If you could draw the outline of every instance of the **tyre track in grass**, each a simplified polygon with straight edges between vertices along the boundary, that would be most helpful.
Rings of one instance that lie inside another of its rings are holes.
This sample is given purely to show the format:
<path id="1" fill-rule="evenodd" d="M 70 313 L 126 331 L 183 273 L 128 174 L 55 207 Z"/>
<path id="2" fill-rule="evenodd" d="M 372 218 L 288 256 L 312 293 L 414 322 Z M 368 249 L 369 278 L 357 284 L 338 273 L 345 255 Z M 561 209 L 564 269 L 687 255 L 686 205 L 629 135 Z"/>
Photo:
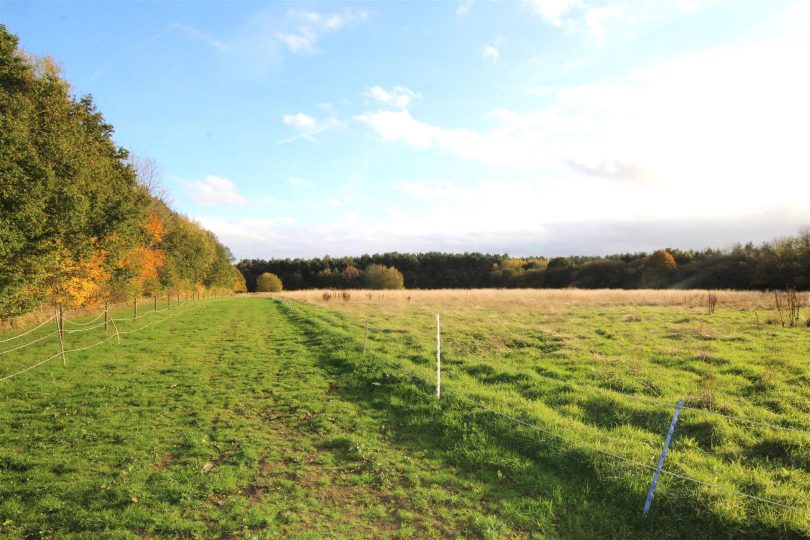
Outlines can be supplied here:
<path id="1" fill-rule="evenodd" d="M 1 387 L 0 418 L 0 538 L 53 537 L 277 537 L 309 532 L 319 536 L 389 537 L 410 528 L 434 537 L 427 526 L 415 525 L 398 515 L 396 506 L 367 473 L 375 438 L 364 439 L 363 455 L 340 443 L 351 428 L 367 421 L 359 409 L 327 395 L 330 383 L 307 348 L 306 337 L 286 323 L 272 303 L 241 299 L 215 302 L 121 340 L 73 356 L 66 366 L 56 364 Z"/>
<path id="2" fill-rule="evenodd" d="M 251 343 L 250 358 L 262 360 L 249 369 L 263 373 L 255 376 L 263 382 L 249 386 L 252 397 L 233 404 L 231 415 L 259 421 L 266 439 L 255 450 L 255 474 L 249 481 L 226 493 L 213 494 L 208 501 L 215 508 L 237 507 L 248 513 L 274 512 L 271 530 L 259 525 L 250 529 L 260 535 L 272 530 L 282 536 L 310 533 L 331 537 L 355 537 L 382 538 L 398 536 L 447 537 L 451 534 L 434 519 L 423 515 L 395 490 L 388 489 L 396 482 L 399 454 L 393 459 L 380 436 L 380 425 L 362 406 L 339 398 L 333 387 L 334 382 L 322 368 L 317 355 L 313 353 L 320 340 L 304 333 L 282 315 L 283 307 L 268 299 L 253 299 L 259 304 L 263 320 L 253 321 L 251 329 L 244 329 L 244 339 Z M 232 368 L 222 379 L 246 378 L 241 368 Z M 217 430 L 229 421 L 220 416 L 213 427 Z M 228 532 L 212 521 L 211 532 Z M 251 361 L 238 362 L 247 368 Z"/>

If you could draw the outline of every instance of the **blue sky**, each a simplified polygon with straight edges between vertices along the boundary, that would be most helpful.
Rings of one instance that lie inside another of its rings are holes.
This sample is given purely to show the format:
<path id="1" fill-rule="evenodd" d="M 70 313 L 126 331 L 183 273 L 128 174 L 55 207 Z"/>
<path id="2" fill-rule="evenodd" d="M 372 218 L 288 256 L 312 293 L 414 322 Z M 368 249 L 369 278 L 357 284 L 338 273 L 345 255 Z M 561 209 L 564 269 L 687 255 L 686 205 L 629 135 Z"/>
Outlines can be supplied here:
<path id="1" fill-rule="evenodd" d="M 669 247 L 727 247 L 737 241 L 765 241 L 810 225 L 810 165 L 807 158 L 810 82 L 805 56 L 810 48 L 809 2 L 692 0 L 537 0 L 532 2 L 298 3 L 0 2 L 0 17 L 29 53 L 55 56 L 77 95 L 90 93 L 116 130 L 116 143 L 157 161 L 174 206 L 215 232 L 241 258 L 346 255 L 388 251 L 481 251 L 527 255 L 598 254 Z"/>

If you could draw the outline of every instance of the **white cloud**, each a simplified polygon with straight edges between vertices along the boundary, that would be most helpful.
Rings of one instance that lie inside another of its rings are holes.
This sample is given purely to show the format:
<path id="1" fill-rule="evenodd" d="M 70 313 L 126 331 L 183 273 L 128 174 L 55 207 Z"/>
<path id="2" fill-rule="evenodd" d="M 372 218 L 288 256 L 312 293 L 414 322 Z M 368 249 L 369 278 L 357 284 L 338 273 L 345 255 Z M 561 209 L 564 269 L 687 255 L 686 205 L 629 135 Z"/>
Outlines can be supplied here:
<path id="1" fill-rule="evenodd" d="M 231 180 L 213 175 L 206 175 L 203 181 L 196 180 L 192 181 L 178 180 L 186 189 L 194 202 L 200 205 L 207 206 L 224 206 L 241 205 L 246 202 L 244 197 L 238 193 L 237 187 Z"/>
<path id="2" fill-rule="evenodd" d="M 567 21 L 567 16 L 572 12 L 583 5 L 582 0 L 531 0 L 529 3 L 532 7 L 535 13 L 545 20 L 548 23 L 558 27 L 563 26 Z"/>
<path id="3" fill-rule="evenodd" d="M 287 26 L 292 26 L 293 30 L 277 33 L 276 37 L 294 53 L 311 53 L 315 51 L 315 46 L 323 34 L 336 31 L 344 27 L 368 20 L 368 12 L 349 10 L 342 13 L 322 13 L 310 11 L 292 11 L 287 13 L 286 22 Z"/>
<path id="4" fill-rule="evenodd" d="M 671 247 L 725 247 L 738 240 L 761 241 L 793 232 L 810 222 L 810 165 L 806 158 L 806 126 L 810 124 L 810 73 L 799 68 L 810 45 L 807 10 L 789 15 L 769 33 L 761 28 L 735 43 L 692 54 L 617 77 L 571 87 L 545 87 L 535 90 L 543 96 L 534 108 L 503 107 L 480 112 L 480 127 L 439 121 L 409 108 L 414 98 L 397 102 L 391 90 L 368 91 L 370 110 L 354 118 L 383 141 L 491 167 L 478 167 L 484 180 L 459 182 L 446 178 L 422 179 L 382 178 L 374 193 L 385 206 L 378 209 L 346 196 L 345 208 L 328 213 L 347 213 L 344 220 L 318 225 L 300 224 L 291 219 L 264 220 L 236 218 L 229 220 L 201 219 L 242 257 L 339 255 L 381 251 L 481 251 L 555 255 L 578 253 L 602 253 Z M 306 115 L 290 115 L 289 127 L 310 134 L 326 121 Z M 574 11 L 561 11 L 561 21 L 577 14 L 578 28 L 593 33 L 602 20 L 597 15 L 589 31 L 574 2 Z M 393 193 L 376 193 L 394 181 Z M 325 200 L 312 200 L 313 208 L 325 208 Z M 466 109 L 460 116 L 469 118 L 473 115 Z"/>
<path id="5" fill-rule="evenodd" d="M 528 2 L 535 14 L 542 18 L 545 23 L 572 33 L 583 32 L 598 43 L 604 42 L 608 33 L 608 27 L 615 26 L 622 29 L 622 33 L 627 37 L 633 36 L 634 26 L 647 17 L 650 6 L 640 2 L 631 0 L 611 0 L 604 2 L 597 2 L 593 0 L 532 0 Z M 687 3 L 691 0 L 681 0 Z"/>
<path id="6" fill-rule="evenodd" d="M 311 52 L 313 46 L 317 39 L 317 35 L 313 32 L 303 27 L 300 32 L 296 34 L 292 33 L 281 33 L 277 35 L 278 39 L 283 43 L 294 53 L 298 53 L 304 51 Z"/>
<path id="7" fill-rule="evenodd" d="M 468 0 L 460 2 L 456 10 L 456 15 L 460 17 L 466 17 L 469 13 L 471 9 L 475 2 L 475 0 Z"/>
<path id="8" fill-rule="evenodd" d="M 544 138 L 541 132 L 519 135 L 511 128 L 501 128 L 482 133 L 462 128 L 442 128 L 414 119 L 408 110 L 371 112 L 356 116 L 355 119 L 367 125 L 379 134 L 383 140 L 391 142 L 400 141 L 418 149 L 437 148 L 460 158 L 508 167 L 523 167 L 534 166 L 547 162 L 547 156 L 543 148 Z"/>
<path id="9" fill-rule="evenodd" d="M 304 113 L 299 113 L 295 114 L 286 114 L 281 118 L 284 124 L 293 128 L 298 131 L 298 135 L 281 141 L 278 144 L 286 144 L 297 140 L 304 139 L 316 143 L 320 141 L 314 136 L 340 124 L 339 120 L 335 117 L 329 117 L 323 120 L 319 120 Z"/>
<path id="10" fill-rule="evenodd" d="M 757 38 L 683 56 L 664 65 L 637 70 L 624 77 L 550 91 L 543 107 L 530 111 L 494 110 L 488 115 L 498 123 L 494 129 L 480 130 L 443 126 L 414 117 L 408 109 L 373 111 L 354 117 L 386 141 L 403 143 L 417 150 L 438 150 L 464 160 L 500 167 L 504 177 L 509 169 L 528 178 L 538 189 L 528 199 L 553 202 L 547 206 L 535 203 L 544 220 L 564 209 L 573 219 L 619 219 L 623 216 L 652 220 L 651 212 L 663 219 L 704 219 L 756 214 L 789 202 L 792 209 L 810 208 L 810 165 L 806 158 L 805 131 L 810 122 L 810 72 L 795 68 L 802 63 L 803 51 L 810 50 L 810 36 L 802 30 L 800 22 L 810 20 L 810 13 L 794 13 L 795 30 Z M 499 220 L 517 212 L 504 205 Z M 479 197 L 490 200 L 496 193 L 481 192 Z M 452 197 L 468 200 L 456 192 Z"/>
<path id="11" fill-rule="evenodd" d="M 310 131 L 316 129 L 317 125 L 317 121 L 314 118 L 302 113 L 296 114 L 288 114 L 283 116 L 283 121 L 285 125 L 291 126 L 301 131 Z"/>
<path id="12" fill-rule="evenodd" d="M 599 43 L 603 42 L 607 36 L 607 26 L 613 21 L 621 18 L 624 14 L 624 7 L 617 5 L 591 8 L 584 12 L 584 21 L 591 37 Z"/>
<path id="13" fill-rule="evenodd" d="M 489 60 L 494 62 L 498 60 L 500 56 L 499 50 L 493 45 L 489 44 L 485 44 L 482 49 L 482 55 L 484 59 Z"/>
<path id="14" fill-rule="evenodd" d="M 380 86 L 374 86 L 366 90 L 364 94 L 378 102 L 399 109 L 405 109 L 413 102 L 418 100 L 422 97 L 421 93 L 416 92 L 404 86 L 397 86 L 390 90 L 386 90 Z"/>
<path id="15" fill-rule="evenodd" d="M 390 207 L 383 218 L 371 220 L 350 211 L 339 222 L 323 225 L 303 225 L 290 216 L 274 219 L 195 217 L 203 226 L 212 231 L 232 250 L 237 258 L 308 257 L 327 255 L 338 256 L 388 252 L 467 251 L 553 256 L 577 254 L 603 254 L 643 250 L 651 251 L 665 246 L 682 248 L 709 247 L 729 247 L 742 239 L 759 242 L 795 232 L 807 216 L 789 208 L 777 208 L 764 213 L 754 213 L 732 218 L 669 219 L 599 218 L 557 221 L 544 218 L 529 200 L 520 208 L 525 212 L 522 216 L 513 210 L 513 201 L 504 201 L 504 188 L 495 184 L 474 191 L 478 194 L 499 197 L 494 204 L 482 204 L 487 198 L 456 205 L 424 204 L 425 211 L 419 214 Z M 447 187 L 445 191 L 437 190 L 437 196 L 465 196 L 466 190 Z M 498 211 L 504 203 L 511 210 L 504 221 Z M 522 190 L 522 196 L 539 194 Z M 507 188 L 517 187 L 521 184 L 509 184 Z"/>

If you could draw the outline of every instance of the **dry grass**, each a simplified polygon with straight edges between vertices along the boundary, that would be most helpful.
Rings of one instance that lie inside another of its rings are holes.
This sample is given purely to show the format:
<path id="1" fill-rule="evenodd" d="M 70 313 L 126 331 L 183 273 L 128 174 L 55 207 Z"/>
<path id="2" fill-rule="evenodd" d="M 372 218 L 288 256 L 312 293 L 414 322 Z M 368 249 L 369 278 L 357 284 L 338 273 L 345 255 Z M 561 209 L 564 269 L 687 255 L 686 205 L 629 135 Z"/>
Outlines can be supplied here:
<path id="1" fill-rule="evenodd" d="M 441 290 L 411 290 L 353 291 L 350 303 L 369 304 L 384 304 L 392 307 L 410 304 L 429 306 L 486 308 L 508 311 L 543 308 L 554 309 L 575 307 L 624 306 L 668 306 L 705 307 L 708 290 L 624 290 L 608 289 L 592 290 L 570 289 L 445 289 Z M 711 291 L 711 295 L 717 299 L 717 307 L 721 309 L 725 307 L 746 310 L 768 310 L 773 308 L 773 297 L 768 293 L 749 291 Z M 318 305 L 323 303 L 324 290 L 307 290 L 303 291 L 285 291 L 279 296 Z"/>

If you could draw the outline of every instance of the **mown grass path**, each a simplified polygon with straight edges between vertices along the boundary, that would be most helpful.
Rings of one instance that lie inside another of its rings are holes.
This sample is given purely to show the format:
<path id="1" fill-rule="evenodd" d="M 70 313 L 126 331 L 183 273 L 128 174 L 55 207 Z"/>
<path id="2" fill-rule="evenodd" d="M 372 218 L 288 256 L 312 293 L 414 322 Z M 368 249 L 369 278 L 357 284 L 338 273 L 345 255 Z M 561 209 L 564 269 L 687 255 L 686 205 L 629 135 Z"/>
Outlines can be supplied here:
<path id="1" fill-rule="evenodd" d="M 303 330 L 270 298 L 215 301 L 139 332 L 69 356 L 66 368 L 58 360 L 0 384 L 0 536 L 13 538 L 62 537 L 90 538 L 165 537 L 291 537 L 480 536 L 489 522 L 485 503 L 475 498 L 477 483 L 458 477 L 425 452 L 406 454 L 391 444 L 391 435 L 382 414 L 348 398 L 323 367 L 324 344 Z M 41 358 L 46 351 L 30 351 L 30 358 L 14 359 L 16 365 Z M 91 342 L 105 336 L 101 330 L 81 338 Z"/>

